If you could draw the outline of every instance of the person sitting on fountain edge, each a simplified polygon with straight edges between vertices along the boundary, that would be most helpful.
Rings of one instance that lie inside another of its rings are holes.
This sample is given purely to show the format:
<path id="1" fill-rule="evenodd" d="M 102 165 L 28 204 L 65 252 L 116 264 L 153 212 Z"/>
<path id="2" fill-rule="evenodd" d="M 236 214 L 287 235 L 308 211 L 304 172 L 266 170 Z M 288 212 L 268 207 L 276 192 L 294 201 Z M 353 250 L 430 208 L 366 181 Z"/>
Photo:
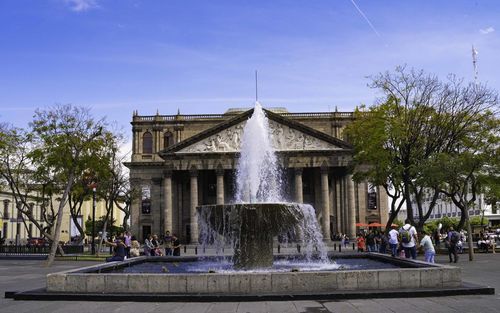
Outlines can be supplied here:
<path id="1" fill-rule="evenodd" d="M 122 240 L 118 239 L 114 241 L 116 242 L 110 242 L 106 240 L 105 241 L 106 244 L 113 247 L 113 256 L 106 258 L 106 262 L 121 261 L 125 260 L 126 254 L 126 247 Z"/>

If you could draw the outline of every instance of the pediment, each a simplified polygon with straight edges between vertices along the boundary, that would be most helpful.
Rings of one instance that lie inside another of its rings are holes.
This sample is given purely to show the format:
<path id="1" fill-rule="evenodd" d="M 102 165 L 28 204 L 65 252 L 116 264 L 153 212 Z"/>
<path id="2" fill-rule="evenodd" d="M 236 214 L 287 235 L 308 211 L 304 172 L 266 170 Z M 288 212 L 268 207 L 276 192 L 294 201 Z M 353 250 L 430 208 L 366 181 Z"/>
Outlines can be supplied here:
<path id="1" fill-rule="evenodd" d="M 335 151 L 339 150 L 350 149 L 350 145 L 343 141 L 313 129 L 303 124 L 293 121 L 275 113 L 266 110 L 273 146 L 276 151 L 280 152 L 309 150 L 310 151 Z M 238 153 L 240 150 L 242 134 L 245 125 L 253 110 L 250 110 L 231 120 L 223 123 L 185 140 L 163 151 L 160 155 L 177 154 L 210 153 Z"/>

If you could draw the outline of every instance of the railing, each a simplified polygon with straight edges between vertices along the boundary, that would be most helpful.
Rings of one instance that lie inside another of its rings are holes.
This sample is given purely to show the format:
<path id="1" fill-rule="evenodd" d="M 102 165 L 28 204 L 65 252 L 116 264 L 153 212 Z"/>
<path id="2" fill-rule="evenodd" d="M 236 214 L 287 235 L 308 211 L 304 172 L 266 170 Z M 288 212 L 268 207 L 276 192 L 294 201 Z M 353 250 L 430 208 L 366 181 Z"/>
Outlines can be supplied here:
<path id="1" fill-rule="evenodd" d="M 187 120 L 210 119 L 223 119 L 229 116 L 237 114 L 238 112 L 233 113 L 217 114 L 205 114 L 183 115 L 163 115 L 141 116 L 134 116 L 133 119 L 134 121 L 143 122 L 152 122 L 156 120 L 163 121 Z M 306 118 L 310 117 L 313 118 L 317 117 L 330 118 L 354 118 L 354 112 L 311 112 L 309 113 L 276 113 L 285 117 L 294 118 Z"/>
<path id="2" fill-rule="evenodd" d="M 20 254 L 18 255 L 27 254 L 48 254 L 50 250 L 50 246 L 25 246 L 3 245 L 5 246 L 0 246 L 0 253 L 13 254 Z"/>
<path id="3" fill-rule="evenodd" d="M 0 254 L 14 254 L 18 255 L 33 254 L 49 254 L 50 250 L 50 246 L 30 246 L 22 245 L 18 246 L 10 245 L 4 245 L 0 247 Z M 79 254 L 84 252 L 84 245 L 66 245 L 61 247 L 65 254 Z"/>

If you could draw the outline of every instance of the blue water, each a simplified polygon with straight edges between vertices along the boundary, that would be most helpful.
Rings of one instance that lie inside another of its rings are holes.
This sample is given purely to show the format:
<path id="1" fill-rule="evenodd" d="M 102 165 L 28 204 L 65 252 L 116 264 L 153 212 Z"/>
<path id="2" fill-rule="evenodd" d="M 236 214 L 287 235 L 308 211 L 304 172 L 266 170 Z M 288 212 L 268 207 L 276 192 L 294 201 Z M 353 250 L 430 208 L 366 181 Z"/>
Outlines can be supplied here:
<path id="1" fill-rule="evenodd" d="M 303 260 L 276 260 L 272 268 L 245 270 L 243 272 L 288 272 L 296 270 L 301 272 L 312 271 L 328 271 L 351 270 L 386 269 L 400 268 L 397 265 L 365 258 L 339 258 L 325 262 L 307 262 Z M 234 270 L 232 262 L 228 259 L 205 259 L 207 260 L 188 262 L 177 262 L 173 261 L 169 262 L 146 262 L 127 267 L 117 269 L 112 272 L 127 273 L 207 273 L 211 272 L 222 273 L 238 272 L 243 270 Z"/>

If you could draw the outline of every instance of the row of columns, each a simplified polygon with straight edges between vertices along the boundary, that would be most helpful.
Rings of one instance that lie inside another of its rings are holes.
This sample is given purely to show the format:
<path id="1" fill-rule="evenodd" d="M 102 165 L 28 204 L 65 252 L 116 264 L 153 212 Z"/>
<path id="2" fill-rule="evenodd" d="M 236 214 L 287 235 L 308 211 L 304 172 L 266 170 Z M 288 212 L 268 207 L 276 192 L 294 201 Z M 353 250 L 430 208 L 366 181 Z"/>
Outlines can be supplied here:
<path id="1" fill-rule="evenodd" d="M 329 172 L 328 167 L 322 167 L 320 171 L 321 175 L 321 203 L 322 207 L 321 214 L 321 225 L 324 238 L 330 238 L 330 212 L 329 179 Z M 347 175 L 343 183 L 346 188 L 347 203 L 345 203 L 347 207 L 345 219 L 346 231 L 351 238 L 355 238 L 356 232 L 356 217 L 355 194 L 354 182 L 351 175 Z M 336 224 L 337 230 L 341 228 L 342 222 L 340 217 L 343 215 L 342 208 L 344 205 L 342 201 L 341 187 L 342 181 L 337 179 L 336 183 L 337 185 L 335 189 L 336 192 L 335 197 L 337 199 L 336 208 Z M 303 193 L 302 168 L 295 168 L 295 201 L 299 203 L 303 203 Z"/>
<path id="2" fill-rule="evenodd" d="M 330 238 L 330 205 L 329 184 L 328 167 L 321 167 L 321 224 L 324 238 Z M 191 239 L 192 243 L 198 243 L 198 225 L 196 208 L 199 204 L 198 195 L 198 172 L 195 168 L 190 171 L 190 219 Z M 345 180 L 347 195 L 347 231 L 350 237 L 354 239 L 356 226 L 355 190 L 352 175 L 348 175 Z M 173 216 L 172 171 L 166 171 L 164 177 L 164 229 L 172 231 L 173 225 Z M 221 167 L 216 170 L 216 204 L 224 204 L 224 171 Z M 303 203 L 303 191 L 302 168 L 295 168 L 295 201 L 299 203 Z M 336 210 L 337 221 L 336 225 L 339 230 L 341 226 L 341 208 L 340 201 L 337 201 Z M 337 199 L 342 199 L 340 192 L 340 188 L 341 181 L 337 181 L 336 196 Z"/>
<path id="3" fill-rule="evenodd" d="M 198 195 L 198 172 L 196 169 L 190 170 L 190 221 L 191 243 L 198 243 L 198 232 L 199 234 L 196 208 L 199 204 Z M 172 172 L 167 170 L 164 174 L 164 230 L 172 231 L 173 227 L 173 211 L 172 176 Z M 224 204 L 224 169 L 217 169 L 216 172 L 217 177 L 216 180 L 217 204 Z"/>

